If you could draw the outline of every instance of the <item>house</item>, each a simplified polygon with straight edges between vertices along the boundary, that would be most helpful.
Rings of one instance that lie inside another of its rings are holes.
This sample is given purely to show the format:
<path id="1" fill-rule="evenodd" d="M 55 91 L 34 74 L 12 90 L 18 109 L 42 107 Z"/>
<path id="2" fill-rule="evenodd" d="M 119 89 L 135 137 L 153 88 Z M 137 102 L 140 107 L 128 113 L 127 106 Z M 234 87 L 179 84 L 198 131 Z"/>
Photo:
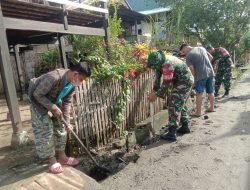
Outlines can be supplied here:
<path id="1" fill-rule="evenodd" d="M 20 55 L 21 50 L 20 45 L 47 44 L 54 41 L 55 37 L 59 42 L 60 56 L 63 67 L 67 68 L 67 63 L 65 49 L 64 35 L 73 34 L 103 36 L 107 42 L 109 38 L 108 33 L 108 27 L 104 24 L 107 18 L 109 12 L 107 8 L 107 0 L 100 0 L 103 8 L 92 6 L 87 6 L 84 4 L 78 2 L 55 0 L 46 0 L 50 4 L 44 3 L 41 4 L 40 1 L 22 1 L 4 0 L 6 1 L 0 1 L 0 70 L 1 80 L 3 85 L 12 124 L 13 134 L 11 143 L 14 147 L 22 144 L 23 140 L 22 123 L 18 103 L 18 99 L 16 91 L 15 81 L 16 75 L 19 78 L 21 86 L 24 84 L 24 80 Z M 17 73 L 13 73 L 10 53 L 13 52 L 17 67 Z M 103 26 L 97 26 L 96 22 L 102 22 Z M 83 12 L 82 13 L 82 9 L 87 11 Z M 12 47 L 13 51 L 9 52 Z"/>
<path id="2" fill-rule="evenodd" d="M 128 3 L 125 1 L 123 1 L 123 4 L 119 6 L 117 13 L 117 15 L 122 21 L 121 25 L 124 30 L 123 37 L 128 41 L 132 43 L 137 42 L 138 40 L 138 26 L 143 22 L 147 22 L 145 21 L 149 19 L 148 18 L 147 16 L 136 11 L 132 10 Z M 110 15 L 113 15 L 114 13 L 114 9 L 112 8 L 109 9 Z"/>
<path id="3" fill-rule="evenodd" d="M 148 17 L 147 18 L 147 19 L 143 21 L 139 24 L 137 28 L 137 32 L 136 32 L 139 37 L 139 41 L 145 42 L 148 43 L 153 41 L 153 44 L 154 42 L 163 40 L 167 38 L 167 32 L 164 23 L 168 14 L 171 10 L 171 8 L 169 7 L 162 7 L 152 0 L 151 1 L 143 0 L 135 0 L 137 1 L 131 0 L 125 0 L 126 3 L 131 10 L 138 12 Z"/>

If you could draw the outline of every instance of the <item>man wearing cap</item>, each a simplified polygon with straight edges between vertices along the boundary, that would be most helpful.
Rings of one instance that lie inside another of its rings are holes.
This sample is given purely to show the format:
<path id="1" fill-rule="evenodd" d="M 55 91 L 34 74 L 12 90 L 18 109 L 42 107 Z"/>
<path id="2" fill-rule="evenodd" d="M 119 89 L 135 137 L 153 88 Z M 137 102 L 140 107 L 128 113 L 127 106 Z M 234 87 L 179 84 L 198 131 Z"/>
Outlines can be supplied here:
<path id="1" fill-rule="evenodd" d="M 188 121 L 187 108 L 185 104 L 189 93 L 193 84 L 193 76 L 191 72 L 185 63 L 181 60 L 174 56 L 166 55 L 161 51 L 151 53 L 148 57 L 148 67 L 154 69 L 156 77 L 154 85 L 153 90 L 148 97 L 150 101 L 155 101 L 157 97 L 164 98 L 166 97 L 167 91 L 169 89 L 171 89 L 171 95 L 167 98 L 170 100 L 168 110 L 169 114 L 169 118 L 168 125 L 166 126 L 169 131 L 162 135 L 161 136 L 162 139 L 170 141 L 176 141 L 176 132 L 183 134 L 190 133 L 190 130 L 188 126 Z M 181 124 L 181 127 L 177 130 L 177 129 Z"/>
<path id="2" fill-rule="evenodd" d="M 41 76 L 37 78 L 31 79 L 29 87 L 29 97 L 31 104 L 31 112 L 32 126 L 35 137 L 36 150 L 40 159 L 49 159 L 49 166 L 50 172 L 54 173 L 54 174 L 63 172 L 63 165 L 77 166 L 78 160 L 74 158 L 65 156 L 65 149 L 67 134 L 64 127 L 59 119 L 63 117 L 70 124 L 70 111 L 74 90 L 78 86 L 91 75 L 90 69 L 83 63 L 79 63 L 77 64 L 72 64 L 69 69 L 57 69 Z M 53 115 L 52 117 L 49 115 L 50 111 Z M 72 130 L 72 127 L 68 131 Z"/>
<path id="3" fill-rule="evenodd" d="M 222 83 L 224 84 L 225 93 L 224 93 L 223 97 L 227 97 L 231 88 L 232 73 L 232 69 L 234 66 L 233 62 L 229 53 L 226 49 L 222 47 L 217 48 L 213 48 L 210 44 L 207 48 L 207 50 L 213 57 L 212 63 L 214 68 L 218 68 L 215 70 L 217 70 L 215 78 L 215 95 L 216 97 L 219 96 L 219 90 Z"/>

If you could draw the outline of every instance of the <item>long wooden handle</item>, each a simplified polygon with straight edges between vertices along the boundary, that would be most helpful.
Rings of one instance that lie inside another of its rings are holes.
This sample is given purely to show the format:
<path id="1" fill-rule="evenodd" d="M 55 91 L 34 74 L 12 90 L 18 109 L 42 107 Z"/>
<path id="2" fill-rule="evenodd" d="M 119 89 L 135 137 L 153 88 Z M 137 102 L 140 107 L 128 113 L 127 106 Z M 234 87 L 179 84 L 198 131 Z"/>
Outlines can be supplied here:
<path id="1" fill-rule="evenodd" d="M 98 162 L 97 162 L 93 156 L 91 154 L 87 148 L 83 143 L 76 133 L 72 130 L 71 131 L 71 132 L 81 145 L 84 150 L 89 156 L 91 159 L 95 164 L 95 165 L 99 166 Z M 65 126 L 67 129 L 69 125 L 68 124 L 62 116 L 61 120 Z"/>
<path id="2" fill-rule="evenodd" d="M 154 102 L 150 102 L 150 115 L 151 119 L 152 133 L 154 137 L 155 135 L 155 127 L 154 114 L 155 114 L 154 107 Z"/>

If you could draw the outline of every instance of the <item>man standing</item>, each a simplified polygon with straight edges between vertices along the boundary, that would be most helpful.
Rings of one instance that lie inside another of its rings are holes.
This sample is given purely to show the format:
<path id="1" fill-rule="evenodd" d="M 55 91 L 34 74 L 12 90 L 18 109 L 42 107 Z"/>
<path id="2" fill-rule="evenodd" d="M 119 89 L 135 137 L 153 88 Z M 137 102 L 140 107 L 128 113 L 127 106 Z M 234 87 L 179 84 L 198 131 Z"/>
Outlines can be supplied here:
<path id="1" fill-rule="evenodd" d="M 231 88 L 232 73 L 232 69 L 234 66 L 233 62 L 229 53 L 225 48 L 221 47 L 217 48 L 213 48 L 212 46 L 208 46 L 207 49 L 209 53 L 213 56 L 212 65 L 213 63 L 214 68 L 218 68 L 215 70 L 217 70 L 215 80 L 215 95 L 216 97 L 219 96 L 219 90 L 222 83 L 224 84 L 225 93 L 224 93 L 223 97 L 225 97 L 229 95 L 229 92 Z"/>
<path id="2" fill-rule="evenodd" d="M 153 91 L 148 97 L 150 101 L 155 101 L 157 97 L 165 98 L 168 90 L 171 89 L 170 97 L 168 97 L 169 101 L 168 109 L 169 115 L 169 121 L 167 126 L 168 132 L 167 132 L 161 136 L 162 139 L 170 141 L 176 141 L 176 132 L 183 134 L 190 133 L 187 111 L 186 102 L 189 93 L 193 84 L 193 77 L 191 72 L 185 63 L 181 60 L 174 56 L 166 55 L 161 51 L 157 51 L 159 52 L 154 52 L 149 55 L 148 60 L 148 67 L 154 69 L 156 73 L 156 77 L 154 86 Z M 181 124 L 181 128 L 177 129 Z"/>
<path id="3" fill-rule="evenodd" d="M 207 52 L 205 48 L 201 47 L 192 47 L 187 44 L 183 44 L 180 48 L 180 51 L 181 55 L 186 56 L 186 62 L 192 72 L 194 76 L 195 81 L 196 99 L 196 112 L 192 114 L 192 115 L 196 117 L 200 117 L 202 113 L 201 109 L 202 105 L 202 95 L 205 90 L 208 95 L 210 103 L 210 109 L 206 110 L 209 112 L 214 112 L 214 101 L 215 103 L 214 94 L 214 72 L 213 68 L 209 59 L 209 56 L 211 59 L 211 55 Z"/>
<path id="4" fill-rule="evenodd" d="M 29 87 L 29 96 L 31 103 L 31 110 L 32 126 L 35 137 L 36 150 L 40 159 L 49 159 L 49 171 L 55 174 L 63 172 L 63 168 L 62 165 L 67 165 L 74 166 L 78 164 L 78 160 L 74 158 L 65 156 L 65 149 L 67 134 L 64 127 L 59 119 L 63 117 L 70 124 L 70 109 L 74 92 L 74 88 L 78 86 L 91 75 L 90 69 L 83 63 L 79 63 L 77 64 L 71 65 L 70 69 L 59 69 L 52 71 L 37 78 L 31 79 Z M 53 115 L 52 118 L 49 114 L 50 111 Z M 72 130 L 72 126 L 68 131 Z"/>

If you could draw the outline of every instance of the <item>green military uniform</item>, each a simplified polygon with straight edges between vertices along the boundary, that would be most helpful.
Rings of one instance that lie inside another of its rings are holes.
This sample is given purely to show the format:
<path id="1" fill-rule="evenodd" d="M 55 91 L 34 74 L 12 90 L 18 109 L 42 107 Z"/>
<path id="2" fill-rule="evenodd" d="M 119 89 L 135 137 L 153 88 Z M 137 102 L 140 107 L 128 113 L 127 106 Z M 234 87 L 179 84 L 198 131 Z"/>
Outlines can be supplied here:
<path id="1" fill-rule="evenodd" d="M 188 126 L 188 119 L 187 108 L 185 104 L 194 81 L 193 75 L 192 74 L 185 62 L 179 63 L 175 63 L 167 56 L 166 56 L 161 52 L 155 52 L 150 54 L 148 59 L 149 63 L 149 67 L 153 68 L 156 72 L 156 77 L 153 89 L 158 97 L 165 98 L 168 89 L 171 88 L 171 93 L 169 99 L 169 105 L 168 109 L 169 113 L 169 121 L 168 126 L 169 130 L 175 131 L 179 126 L 180 124 Z M 165 139 L 170 140 L 177 140 L 175 139 L 167 138 Z"/>
<path id="2" fill-rule="evenodd" d="M 225 48 L 219 47 L 221 48 L 215 48 L 214 54 L 213 52 L 212 54 L 213 58 L 212 63 L 215 68 L 217 63 L 217 70 L 215 80 L 215 94 L 217 95 L 219 92 L 220 87 L 223 82 L 225 90 L 225 95 L 228 95 L 231 88 L 232 74 L 232 67 L 233 63 L 229 53 Z"/>

